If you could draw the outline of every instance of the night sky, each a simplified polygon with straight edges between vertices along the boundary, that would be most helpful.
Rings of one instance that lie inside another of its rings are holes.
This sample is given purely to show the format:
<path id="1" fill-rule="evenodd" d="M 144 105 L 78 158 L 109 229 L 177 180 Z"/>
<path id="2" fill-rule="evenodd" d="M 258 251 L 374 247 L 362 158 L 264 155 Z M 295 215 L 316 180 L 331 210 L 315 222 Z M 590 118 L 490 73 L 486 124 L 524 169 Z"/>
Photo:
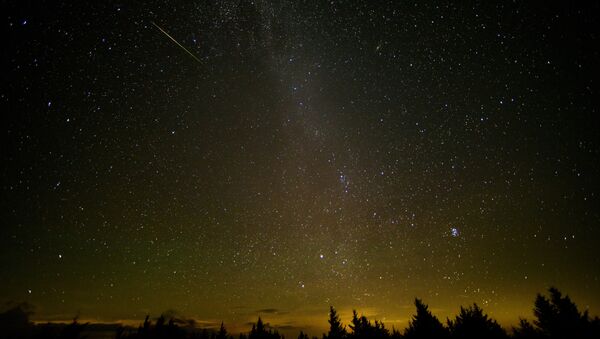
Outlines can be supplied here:
<path id="1" fill-rule="evenodd" d="M 540 6 L 525 1 L 466 3 L 386 1 L 204 1 L 164 2 L 13 1 L 3 5 L 3 78 L 0 96 L 2 142 L 1 151 L 0 303 L 25 301 L 35 306 L 34 320 L 69 320 L 75 315 L 95 321 L 141 321 L 145 315 L 168 311 L 209 326 L 223 320 L 230 330 L 243 329 L 260 314 L 271 325 L 287 331 L 302 328 L 319 335 L 326 327 L 329 304 L 338 308 L 346 324 L 352 308 L 391 327 L 404 328 L 413 311 L 413 297 L 421 297 L 442 320 L 457 313 L 459 306 L 475 302 L 506 327 L 531 314 L 535 294 L 554 286 L 569 294 L 581 309 L 600 314 L 600 120 L 598 111 L 600 42 L 594 23 L 600 15 L 598 2 Z"/>

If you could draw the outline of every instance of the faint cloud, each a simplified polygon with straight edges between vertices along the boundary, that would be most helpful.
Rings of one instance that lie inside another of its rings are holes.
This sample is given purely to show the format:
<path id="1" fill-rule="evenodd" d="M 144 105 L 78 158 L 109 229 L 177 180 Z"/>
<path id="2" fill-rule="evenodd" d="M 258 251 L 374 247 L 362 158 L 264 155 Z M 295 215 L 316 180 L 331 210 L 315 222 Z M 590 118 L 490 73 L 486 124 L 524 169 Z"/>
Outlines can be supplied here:
<path id="1" fill-rule="evenodd" d="M 303 328 L 303 327 L 290 324 L 281 324 L 279 325 L 274 325 L 270 326 L 274 329 L 281 330 L 302 330 Z"/>
<path id="2" fill-rule="evenodd" d="M 214 321 L 208 321 L 198 320 L 184 315 L 177 311 L 173 309 L 169 309 L 162 313 L 162 316 L 168 319 L 172 319 L 176 324 L 196 328 L 205 328 L 209 329 L 218 327 L 221 324 Z"/>
<path id="3" fill-rule="evenodd" d="M 221 323 L 216 321 L 200 320 L 195 320 L 195 326 L 196 328 L 207 329 L 215 329 L 219 327 Z"/>

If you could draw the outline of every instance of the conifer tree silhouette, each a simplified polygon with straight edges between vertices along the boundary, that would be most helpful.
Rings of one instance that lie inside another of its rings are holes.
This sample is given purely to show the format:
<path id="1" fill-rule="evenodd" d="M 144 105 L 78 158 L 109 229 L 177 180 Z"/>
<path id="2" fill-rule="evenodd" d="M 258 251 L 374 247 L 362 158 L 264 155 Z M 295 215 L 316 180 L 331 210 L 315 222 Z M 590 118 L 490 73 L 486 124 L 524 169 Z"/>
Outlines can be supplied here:
<path id="1" fill-rule="evenodd" d="M 259 316 L 257 323 L 252 325 L 252 328 L 250 333 L 249 334 L 248 339 L 277 339 L 281 338 L 277 331 L 274 332 L 270 330 L 267 330 L 265 325 L 260 317 Z"/>
<path id="2" fill-rule="evenodd" d="M 397 328 L 392 328 L 392 331 L 390 335 L 390 338 L 395 339 L 399 339 L 403 337 L 399 330 L 395 329 Z"/>
<path id="3" fill-rule="evenodd" d="M 382 322 L 376 321 L 374 326 L 363 314 L 360 318 L 357 315 L 356 310 L 353 310 L 353 317 L 350 325 L 349 326 L 353 332 L 348 336 L 354 339 L 381 338 L 389 338 L 389 333 Z"/>
<path id="4" fill-rule="evenodd" d="M 342 325 L 340 318 L 337 312 L 333 306 L 330 306 L 330 309 L 328 322 L 330 326 L 329 331 L 325 336 L 324 334 L 324 339 L 344 339 L 347 335 L 346 331 L 345 326 Z"/>
<path id="5" fill-rule="evenodd" d="M 380 321 L 376 320 L 375 321 L 375 325 L 373 329 L 373 333 L 374 337 L 379 338 L 388 338 L 389 336 L 389 332 L 385 327 L 384 323 Z"/>
<path id="6" fill-rule="evenodd" d="M 563 297 L 561 292 L 553 286 L 548 290 L 550 295 L 549 298 L 538 294 L 534 303 L 534 314 L 535 318 L 534 323 L 537 326 L 539 334 L 546 338 L 596 338 L 600 337 L 600 333 L 597 318 L 591 321 L 587 312 L 580 313 L 575 303 L 566 295 Z M 521 332 L 526 325 L 522 325 L 518 331 Z"/>
<path id="7" fill-rule="evenodd" d="M 148 338 L 150 335 L 150 328 L 151 324 L 149 319 L 149 315 L 148 314 L 145 318 L 143 325 L 141 325 L 138 329 L 138 337 L 144 338 Z"/>
<path id="8" fill-rule="evenodd" d="M 216 338 L 219 339 L 226 339 L 228 338 L 228 334 L 225 327 L 223 322 L 221 322 L 220 328 L 217 334 Z"/>
<path id="9" fill-rule="evenodd" d="M 361 320 L 364 316 L 363 315 L 360 319 L 358 316 L 356 310 L 353 310 L 353 316 L 351 322 L 349 326 L 352 331 L 351 337 L 355 339 L 357 339 L 361 338 L 364 334 L 363 324 Z"/>
<path id="10" fill-rule="evenodd" d="M 359 317 L 357 311 L 353 311 L 352 319 L 349 325 L 351 332 L 347 332 L 335 308 L 330 306 L 328 323 L 329 331 L 323 335 L 323 339 L 397 339 L 404 337 L 410 339 L 420 338 L 465 339 L 479 338 L 500 339 L 508 338 L 507 333 L 476 304 L 468 307 L 461 307 L 458 315 L 453 320 L 447 319 L 447 328 L 431 313 L 426 304 L 419 299 L 415 299 L 416 314 L 411 318 L 403 336 L 396 328 L 390 332 L 381 321 L 375 320 L 373 324 L 363 314 Z M 600 339 L 600 320 L 597 316 L 591 319 L 587 311 L 580 312 L 572 300 L 552 286 L 547 297 L 537 293 L 533 310 L 534 318 L 532 322 L 522 318 L 510 336 L 515 339 Z M 17 306 L 0 313 L 0 339 L 80 339 L 87 324 L 80 324 L 76 318 L 69 325 L 57 324 L 34 325 L 29 320 L 30 311 Z M 232 339 L 222 321 L 218 331 L 204 329 L 200 332 L 194 328 L 194 322 L 186 322 L 172 318 L 167 322 L 165 316 L 161 315 L 154 324 L 147 315 L 137 330 L 132 332 L 131 328 L 120 326 L 115 330 L 114 339 L 177 339 L 181 338 L 200 339 Z M 284 339 L 282 335 L 272 329 L 259 317 L 248 334 L 241 333 L 238 339 Z M 301 330 L 297 339 L 309 339 L 308 335 Z M 185 329 L 178 326 L 176 321 L 190 325 Z"/>
<path id="11" fill-rule="evenodd" d="M 495 320 L 488 317 L 478 305 L 474 303 L 473 305 L 467 308 L 461 307 L 459 315 L 457 315 L 454 321 L 448 320 L 448 326 L 451 334 L 451 338 L 472 339 L 483 338 L 494 339 L 507 337 L 506 333 Z"/>
<path id="12" fill-rule="evenodd" d="M 538 328 L 534 327 L 530 322 L 525 319 L 520 318 L 518 327 L 513 327 L 513 333 L 512 337 L 515 339 L 541 339 L 545 337 L 541 333 Z"/>
<path id="13" fill-rule="evenodd" d="M 428 310 L 428 306 L 419 299 L 415 298 L 416 313 L 409 322 L 409 325 L 405 332 L 404 337 L 413 339 L 420 338 L 446 338 L 449 336 L 448 331 L 438 319 Z"/>

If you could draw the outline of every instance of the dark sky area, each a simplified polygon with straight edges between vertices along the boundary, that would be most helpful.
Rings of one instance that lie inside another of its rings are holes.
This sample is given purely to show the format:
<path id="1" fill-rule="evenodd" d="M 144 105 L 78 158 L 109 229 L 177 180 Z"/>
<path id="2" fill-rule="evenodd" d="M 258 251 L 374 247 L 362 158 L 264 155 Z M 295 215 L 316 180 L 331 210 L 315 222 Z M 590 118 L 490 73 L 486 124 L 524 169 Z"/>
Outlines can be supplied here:
<path id="1" fill-rule="evenodd" d="M 386 1 L 205 1 L 165 2 L 12 1 L 3 5 L 3 78 L 0 99 L 2 142 L 0 256 L 0 303 L 25 301 L 36 307 L 35 320 L 69 320 L 76 314 L 97 321 L 137 320 L 169 310 L 207 324 L 223 321 L 233 329 L 261 316 L 282 329 L 304 328 L 317 334 L 325 328 L 329 304 L 337 307 L 346 323 L 351 308 L 402 329 L 413 312 L 413 297 L 423 298 L 441 319 L 456 314 L 459 306 L 476 302 L 504 325 L 516 323 L 519 316 L 530 317 L 534 295 L 553 285 L 570 295 L 581 309 L 600 314 L 600 205 L 599 32 L 594 23 L 600 15 L 598 2 L 547 4 L 514 1 L 469 3 Z"/>

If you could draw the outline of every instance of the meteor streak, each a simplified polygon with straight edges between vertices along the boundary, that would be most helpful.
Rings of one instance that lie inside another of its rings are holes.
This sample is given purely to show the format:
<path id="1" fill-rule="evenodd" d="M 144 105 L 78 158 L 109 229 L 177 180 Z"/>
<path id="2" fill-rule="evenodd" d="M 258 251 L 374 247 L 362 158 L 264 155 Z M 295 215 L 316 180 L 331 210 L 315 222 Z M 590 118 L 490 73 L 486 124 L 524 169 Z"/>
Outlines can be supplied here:
<path id="1" fill-rule="evenodd" d="M 154 22 L 151 22 L 154 26 L 170 39 L 188 54 L 195 60 L 199 63 L 202 63 L 200 59 L 193 54 L 175 39 L 168 33 L 159 26 Z"/>

